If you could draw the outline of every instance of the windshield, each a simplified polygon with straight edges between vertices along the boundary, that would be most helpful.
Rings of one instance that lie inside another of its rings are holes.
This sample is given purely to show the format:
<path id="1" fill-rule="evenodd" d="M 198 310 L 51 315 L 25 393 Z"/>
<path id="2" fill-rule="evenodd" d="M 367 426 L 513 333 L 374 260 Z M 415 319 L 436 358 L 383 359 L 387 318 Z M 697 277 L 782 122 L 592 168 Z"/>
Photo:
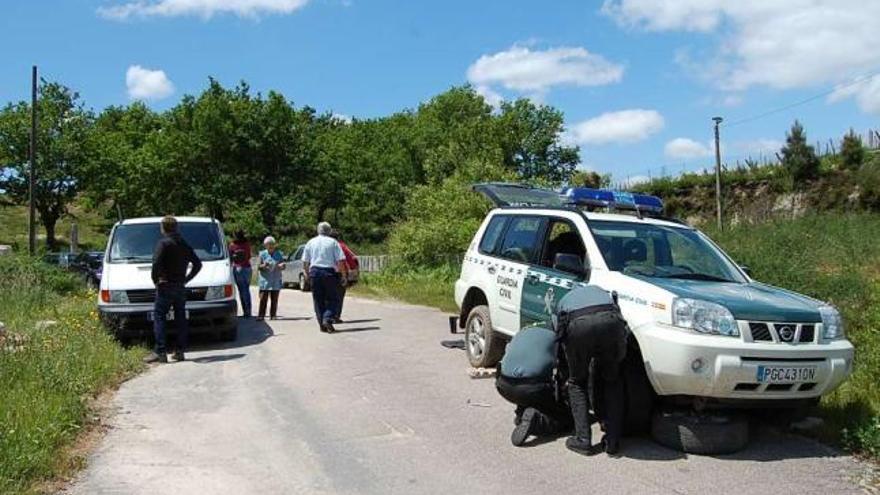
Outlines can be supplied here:
<path id="1" fill-rule="evenodd" d="M 119 263 L 140 263 L 151 262 L 154 248 L 161 236 L 159 223 L 139 224 L 119 225 L 114 232 L 110 247 L 109 261 Z M 220 237 L 218 228 L 215 223 L 195 222 L 182 222 L 178 224 L 181 235 L 191 245 L 199 259 L 203 261 L 213 261 L 225 258 L 226 252 Z"/>
<path id="2" fill-rule="evenodd" d="M 733 263 L 703 235 L 695 230 L 651 224 L 628 222 L 598 221 L 589 221 L 589 226 L 609 269 L 629 275 L 663 278 L 672 278 L 742 283 L 746 281 Z"/>

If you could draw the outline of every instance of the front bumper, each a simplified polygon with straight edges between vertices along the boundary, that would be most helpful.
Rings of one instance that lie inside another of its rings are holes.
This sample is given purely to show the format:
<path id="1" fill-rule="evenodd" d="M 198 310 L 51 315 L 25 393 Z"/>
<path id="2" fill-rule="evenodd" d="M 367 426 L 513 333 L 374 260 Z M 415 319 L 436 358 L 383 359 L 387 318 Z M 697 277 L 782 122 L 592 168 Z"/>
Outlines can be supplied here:
<path id="1" fill-rule="evenodd" d="M 149 317 L 153 310 L 153 304 L 100 304 L 98 308 L 99 315 L 106 326 L 118 336 L 133 337 L 152 335 L 153 322 Z M 188 322 L 191 334 L 208 333 L 214 333 L 228 329 L 237 324 L 237 302 L 233 299 L 217 301 L 191 301 L 186 304 L 186 309 L 189 315 Z M 168 330 L 173 333 L 176 326 L 173 321 L 168 321 Z"/>
<path id="2" fill-rule="evenodd" d="M 852 372 L 853 346 L 847 339 L 815 344 L 790 344 L 746 342 L 739 338 L 695 334 L 671 327 L 655 324 L 640 327 L 634 330 L 643 356 L 648 377 L 658 394 L 662 396 L 679 395 L 725 399 L 774 400 L 815 398 L 830 392 L 842 383 Z M 805 384 L 771 386 L 757 380 L 758 366 L 799 367 L 816 367 L 815 376 Z"/>

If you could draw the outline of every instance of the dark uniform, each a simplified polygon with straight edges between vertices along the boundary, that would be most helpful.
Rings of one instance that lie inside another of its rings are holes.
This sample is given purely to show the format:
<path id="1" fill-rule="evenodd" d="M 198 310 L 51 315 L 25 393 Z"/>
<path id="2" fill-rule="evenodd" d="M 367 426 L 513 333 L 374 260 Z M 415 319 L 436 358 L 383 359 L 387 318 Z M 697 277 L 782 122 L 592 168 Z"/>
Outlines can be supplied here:
<path id="1" fill-rule="evenodd" d="M 594 380 L 602 379 L 601 396 L 593 398 L 602 404 L 593 404 L 593 411 L 600 413 L 605 427 L 604 450 L 610 454 L 617 454 L 622 433 L 624 414 L 624 392 L 620 369 L 626 353 L 628 328 L 611 294 L 595 286 L 587 286 L 574 289 L 561 299 L 557 307 L 556 324 L 559 339 L 563 346 L 569 370 L 568 389 L 569 400 L 575 428 L 575 436 L 568 439 L 565 445 L 570 449 L 587 455 L 597 453 L 600 449 L 592 447 L 591 439 L 590 404 L 588 393 L 590 364 L 592 360 L 597 375 Z"/>
<path id="2" fill-rule="evenodd" d="M 188 341 L 188 323 L 186 317 L 186 305 L 187 293 L 185 285 L 201 271 L 202 264 L 192 248 L 177 231 L 164 235 L 156 244 L 154 252 L 151 276 L 156 288 L 156 296 L 154 304 L 154 331 L 155 339 L 154 356 L 160 361 L 167 361 L 166 352 L 166 316 L 168 311 L 173 308 L 175 322 L 177 326 L 177 346 L 174 359 L 183 360 Z M 186 273 L 190 262 L 193 267 Z"/>
<path id="3" fill-rule="evenodd" d="M 501 363 L 496 381 L 496 387 L 501 396 L 516 405 L 516 427 L 511 436 L 512 443 L 517 446 L 522 445 L 530 434 L 550 434 L 568 431 L 571 426 L 571 416 L 569 408 L 562 399 L 555 381 L 554 369 L 556 365 L 557 349 L 556 334 L 547 328 L 536 326 L 524 328 L 518 332 L 507 346 Z"/>

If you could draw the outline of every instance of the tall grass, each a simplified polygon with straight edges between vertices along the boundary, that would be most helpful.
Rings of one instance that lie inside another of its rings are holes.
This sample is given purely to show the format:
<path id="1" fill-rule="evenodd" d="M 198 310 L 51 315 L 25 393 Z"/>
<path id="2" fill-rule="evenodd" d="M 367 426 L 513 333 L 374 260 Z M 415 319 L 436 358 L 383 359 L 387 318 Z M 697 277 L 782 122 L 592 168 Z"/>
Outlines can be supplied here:
<path id="1" fill-rule="evenodd" d="M 734 227 L 721 232 L 708 232 L 737 262 L 749 266 L 755 279 L 802 293 L 832 303 L 842 311 L 847 328 L 847 336 L 856 348 L 855 365 L 852 377 L 833 393 L 823 398 L 820 411 L 827 421 L 825 439 L 841 441 L 848 448 L 880 458 L 880 215 L 866 214 L 820 214 L 793 220 L 780 220 L 758 225 Z"/>
<path id="2" fill-rule="evenodd" d="M 393 265 L 380 272 L 374 273 L 365 273 L 361 275 L 361 282 L 353 288 L 355 294 L 369 296 L 388 297 L 414 304 L 436 307 L 444 311 L 457 313 L 457 308 L 454 301 L 454 282 L 458 278 L 461 268 L 461 264 L 445 263 L 436 267 L 424 267 L 401 264 Z"/>
<path id="3" fill-rule="evenodd" d="M 6 324 L 6 336 L 0 343 L 0 493 L 26 493 L 35 482 L 62 474 L 71 466 L 64 447 L 72 442 L 84 424 L 90 399 L 101 390 L 114 385 L 140 368 L 139 350 L 125 350 L 114 341 L 98 322 L 93 295 L 85 291 L 80 282 L 68 274 L 28 258 L 17 256 L 2 256 L 0 260 L 0 320 Z M 41 319 L 58 322 L 53 326 L 37 325 Z"/>

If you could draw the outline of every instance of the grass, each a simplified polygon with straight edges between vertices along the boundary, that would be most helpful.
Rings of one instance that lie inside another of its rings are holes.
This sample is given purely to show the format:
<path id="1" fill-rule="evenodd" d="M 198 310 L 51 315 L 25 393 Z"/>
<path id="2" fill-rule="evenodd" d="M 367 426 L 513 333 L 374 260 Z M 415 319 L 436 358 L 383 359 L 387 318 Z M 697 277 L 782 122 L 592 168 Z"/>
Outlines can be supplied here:
<path id="1" fill-rule="evenodd" d="M 70 447 L 85 425 L 91 400 L 100 392 L 114 386 L 141 369 L 139 349 L 126 350 L 119 346 L 100 325 L 96 312 L 93 293 L 86 292 L 79 281 L 66 273 L 22 256 L 0 256 L 0 317 L 6 325 L 6 337 L 0 345 L 0 494 L 34 493 L 38 483 L 67 475 L 82 462 L 72 456 Z M 36 324 L 39 320 L 54 320 L 57 324 L 40 329 Z"/>
<path id="2" fill-rule="evenodd" d="M 823 398 L 819 411 L 826 421 L 826 427 L 821 435 L 824 440 L 840 443 L 848 449 L 880 459 L 880 331 L 880 216 L 873 214 L 834 214 L 826 213 L 790 220 L 779 220 L 759 225 L 735 227 L 722 232 L 708 232 L 737 262 L 749 266 L 755 279 L 802 293 L 833 304 L 841 310 L 846 324 L 847 336 L 857 349 L 853 375 L 839 389 Z"/>
<path id="3" fill-rule="evenodd" d="M 458 312 L 454 299 L 454 282 L 458 278 L 461 266 L 449 264 L 431 268 L 415 267 L 400 264 L 391 266 L 382 272 L 361 274 L 361 280 L 352 290 L 355 295 L 378 298 L 391 298 L 414 304 L 435 307 L 443 311 L 454 313 Z"/>
<path id="4" fill-rule="evenodd" d="M 72 223 L 76 222 L 78 226 L 79 242 L 81 249 L 92 250 L 104 250 L 112 222 L 96 213 L 73 205 L 69 214 L 61 218 L 56 226 L 57 250 L 66 251 L 69 246 L 69 239 Z M 12 245 L 16 251 L 23 252 L 27 250 L 28 242 L 28 212 L 26 206 L 8 206 L 0 204 L 0 244 Z M 37 227 L 38 249 L 45 251 L 45 229 L 38 223 Z"/>

